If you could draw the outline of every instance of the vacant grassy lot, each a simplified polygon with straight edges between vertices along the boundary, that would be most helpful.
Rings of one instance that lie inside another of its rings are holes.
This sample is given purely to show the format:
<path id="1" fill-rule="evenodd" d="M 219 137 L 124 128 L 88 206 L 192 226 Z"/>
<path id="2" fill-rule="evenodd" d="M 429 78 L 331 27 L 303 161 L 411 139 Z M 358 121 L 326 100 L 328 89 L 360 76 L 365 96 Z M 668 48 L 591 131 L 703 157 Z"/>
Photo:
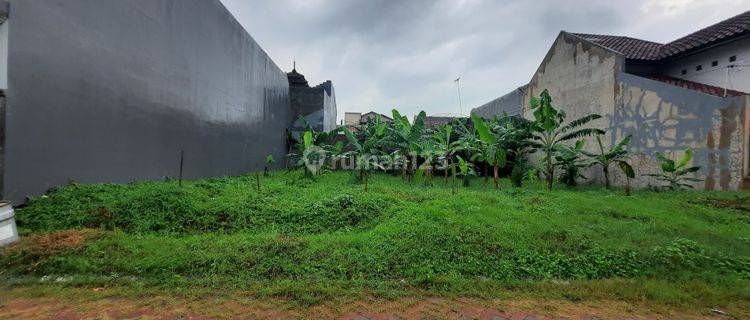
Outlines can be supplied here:
<path id="1" fill-rule="evenodd" d="M 382 174 L 373 176 L 367 193 L 344 172 L 329 173 L 313 181 L 301 179 L 301 172 L 278 172 L 261 179 L 261 192 L 256 191 L 254 176 L 189 181 L 180 186 L 175 182 L 141 182 L 124 185 L 76 185 L 60 188 L 16 211 L 24 241 L 0 251 L 1 281 L 18 292 L 51 292 L 73 287 L 106 287 L 123 295 L 153 292 L 180 294 L 242 292 L 257 296 L 287 297 L 295 301 L 314 304 L 332 297 L 392 297 L 414 295 L 469 296 L 481 298 L 516 297 L 580 300 L 616 300 L 660 306 L 703 309 L 717 306 L 741 316 L 750 314 L 750 195 L 745 192 L 660 192 L 640 191 L 627 198 L 621 191 L 589 188 L 545 190 L 541 184 L 515 189 L 506 183 L 497 191 L 476 178 L 468 189 L 457 185 L 455 196 L 448 185 L 436 177 L 434 186 L 402 182 L 400 178 Z"/>

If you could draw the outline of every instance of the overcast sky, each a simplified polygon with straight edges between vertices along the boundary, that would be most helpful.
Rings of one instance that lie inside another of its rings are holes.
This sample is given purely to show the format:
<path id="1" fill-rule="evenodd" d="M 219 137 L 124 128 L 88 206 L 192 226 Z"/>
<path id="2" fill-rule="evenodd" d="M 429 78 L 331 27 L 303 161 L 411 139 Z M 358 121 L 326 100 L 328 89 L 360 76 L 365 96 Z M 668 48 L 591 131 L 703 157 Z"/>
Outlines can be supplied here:
<path id="1" fill-rule="evenodd" d="M 332 79 L 335 88 L 339 120 L 345 111 L 375 111 L 389 115 L 394 106 L 410 115 L 424 109 L 429 115 L 455 115 L 459 113 L 458 97 L 455 79 L 461 77 L 461 93 L 464 113 L 528 82 L 560 30 L 575 32 L 623 35 L 659 42 L 667 42 L 750 9 L 750 0 L 615 0 L 611 1 L 445 0 L 430 1 L 416 0 L 221 0 L 278 65 L 285 71 L 292 70 L 292 61 L 297 60 L 297 69 L 313 85 Z"/>

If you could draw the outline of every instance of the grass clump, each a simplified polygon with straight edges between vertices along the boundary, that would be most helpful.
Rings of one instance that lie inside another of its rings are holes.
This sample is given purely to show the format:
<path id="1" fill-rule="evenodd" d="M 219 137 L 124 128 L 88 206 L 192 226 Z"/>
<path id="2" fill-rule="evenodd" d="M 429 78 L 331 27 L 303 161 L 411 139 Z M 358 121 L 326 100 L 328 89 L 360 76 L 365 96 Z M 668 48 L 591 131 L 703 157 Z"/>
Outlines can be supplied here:
<path id="1" fill-rule="evenodd" d="M 540 182 L 520 191 L 504 184 L 500 190 L 486 188 L 479 179 L 453 194 L 451 186 L 438 181 L 434 187 L 410 184 L 388 175 L 372 175 L 368 193 L 361 192 L 361 186 L 344 183 L 346 172 L 333 172 L 311 181 L 298 179 L 299 172 L 271 173 L 258 193 L 252 177 L 220 178 L 183 182 L 182 188 L 173 182 L 141 182 L 124 185 L 74 185 L 60 188 L 16 211 L 24 241 L 0 252 L 1 276 L 8 284 L 29 285 L 49 276 L 66 278 L 63 284 L 164 288 L 222 288 L 288 296 L 307 302 L 319 301 L 332 295 L 355 292 L 389 296 L 412 292 L 498 297 L 509 290 L 525 294 L 578 299 L 604 297 L 637 301 L 650 300 L 684 306 L 705 305 L 700 300 L 739 304 L 749 302 L 750 273 L 750 227 L 745 209 L 747 198 L 741 192 L 638 192 L 627 198 L 616 191 L 591 188 L 548 190 Z M 86 232 L 74 247 L 50 251 L 36 239 L 61 232 Z M 683 293 L 690 288 L 700 288 L 702 296 Z M 630 283 L 630 289 L 612 283 Z"/>

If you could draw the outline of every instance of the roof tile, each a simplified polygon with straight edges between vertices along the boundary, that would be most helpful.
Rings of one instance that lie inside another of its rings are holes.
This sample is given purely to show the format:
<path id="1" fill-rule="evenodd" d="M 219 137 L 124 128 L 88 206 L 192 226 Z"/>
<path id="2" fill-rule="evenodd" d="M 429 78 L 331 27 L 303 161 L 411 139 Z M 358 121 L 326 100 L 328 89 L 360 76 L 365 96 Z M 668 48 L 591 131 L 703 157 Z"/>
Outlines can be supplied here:
<path id="1" fill-rule="evenodd" d="M 639 75 L 652 80 L 658 81 L 687 89 L 701 92 L 707 94 L 720 97 L 724 97 L 724 88 L 713 86 L 681 79 L 660 75 Z M 726 96 L 738 96 L 747 95 L 747 93 L 742 92 L 734 90 L 726 90 Z"/>
<path id="2" fill-rule="evenodd" d="M 750 33 L 750 10 L 738 15 L 692 33 L 688 35 L 668 43 L 664 44 L 628 37 L 620 36 L 577 33 L 573 34 L 584 39 L 595 43 L 620 53 L 629 59 L 642 60 L 657 60 L 669 57 L 706 46 L 728 38 Z"/>
<path id="3" fill-rule="evenodd" d="M 663 45 L 659 43 L 622 36 L 603 35 L 576 33 L 573 34 L 577 36 L 602 46 L 623 54 L 626 58 L 642 60 L 654 60 L 658 59 L 659 50 Z"/>

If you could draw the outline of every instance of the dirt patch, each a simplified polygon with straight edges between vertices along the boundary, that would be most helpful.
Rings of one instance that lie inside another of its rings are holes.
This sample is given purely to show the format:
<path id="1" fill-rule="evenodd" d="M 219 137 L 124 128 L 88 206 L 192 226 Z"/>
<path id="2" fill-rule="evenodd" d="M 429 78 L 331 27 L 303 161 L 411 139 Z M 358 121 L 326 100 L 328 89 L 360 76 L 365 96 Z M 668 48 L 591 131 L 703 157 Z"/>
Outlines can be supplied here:
<path id="1" fill-rule="evenodd" d="M 737 197 L 726 199 L 728 198 L 706 198 L 694 201 L 697 204 L 706 204 L 718 208 L 726 209 L 730 209 L 738 211 L 745 213 L 750 213 L 750 196 L 735 196 Z"/>
<path id="2" fill-rule="evenodd" d="M 16 254 L 25 251 L 32 251 L 38 256 L 52 256 L 63 252 L 80 248 L 88 241 L 100 238 L 103 234 L 101 231 L 93 229 L 74 229 L 41 234 L 34 234 L 26 237 L 22 237 L 18 243 L 13 244 L 1 253 L 4 255 Z"/>
<path id="3" fill-rule="evenodd" d="M 581 303 L 553 300 L 483 300 L 467 298 L 426 298 L 374 299 L 340 302 L 330 302 L 310 307 L 297 307 L 283 300 L 256 299 L 238 296 L 230 298 L 201 298 L 189 299 L 168 297 L 104 298 L 90 300 L 43 298 L 12 298 L 0 306 L 0 319 L 356 319 L 360 320 L 371 319 L 687 319 L 731 319 L 718 314 L 713 314 L 708 310 L 704 313 L 692 313 L 668 309 L 655 310 L 627 303 L 606 301 Z"/>
<path id="4" fill-rule="evenodd" d="M 88 242 L 102 237 L 104 233 L 98 230 L 90 229 L 74 229 L 41 234 L 37 234 L 21 237 L 21 240 L 0 251 L 0 262 L 9 268 L 11 267 L 20 266 L 28 271 L 34 270 L 41 262 L 50 257 L 69 252 L 78 250 L 84 247 Z"/>

